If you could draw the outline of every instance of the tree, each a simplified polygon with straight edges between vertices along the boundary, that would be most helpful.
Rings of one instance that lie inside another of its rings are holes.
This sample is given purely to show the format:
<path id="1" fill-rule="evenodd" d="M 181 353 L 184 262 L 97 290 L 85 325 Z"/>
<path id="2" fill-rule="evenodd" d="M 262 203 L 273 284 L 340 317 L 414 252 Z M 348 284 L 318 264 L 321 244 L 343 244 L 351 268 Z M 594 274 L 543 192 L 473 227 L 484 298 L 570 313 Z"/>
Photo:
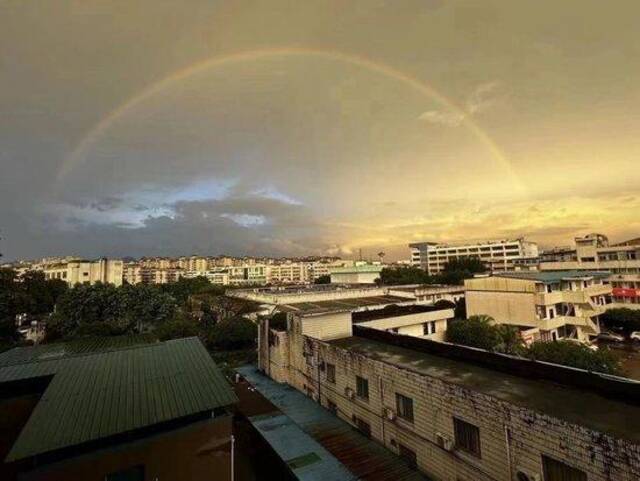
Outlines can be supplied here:
<path id="1" fill-rule="evenodd" d="M 186 306 L 189 299 L 192 295 L 208 291 L 211 287 L 217 287 L 212 285 L 206 277 L 201 276 L 193 278 L 180 278 L 175 282 L 163 285 L 162 286 L 162 290 L 172 296 L 180 306 Z"/>
<path id="2" fill-rule="evenodd" d="M 224 350 L 233 350 L 254 347 L 257 336 L 257 327 L 255 323 L 250 320 L 243 317 L 235 317 L 218 322 L 210 332 L 208 338 L 208 346 L 213 349 Z"/>
<path id="3" fill-rule="evenodd" d="M 479 348 L 491 351 L 495 349 L 502 341 L 500 333 L 496 326 L 492 325 L 493 319 L 489 316 L 482 315 L 478 316 L 473 316 L 468 319 L 462 320 L 455 320 L 449 323 L 446 333 L 446 337 L 448 342 Z"/>
<path id="4" fill-rule="evenodd" d="M 476 274 L 485 273 L 487 269 L 483 262 L 479 258 L 473 257 L 465 257 L 467 258 L 453 259 L 449 260 L 445 265 L 442 271 L 438 277 L 438 282 L 443 284 L 460 285 L 464 284 L 464 279 L 471 278 Z"/>
<path id="5" fill-rule="evenodd" d="M 329 284 L 331 283 L 331 279 L 330 275 L 324 275 L 320 276 L 314 280 L 314 284 Z"/>
<path id="6" fill-rule="evenodd" d="M 155 331 L 155 333 L 159 340 L 163 341 L 167 340 L 198 336 L 199 332 L 198 324 L 195 321 L 184 316 L 179 316 L 166 322 L 158 327 Z"/>
<path id="7" fill-rule="evenodd" d="M 165 293 L 157 286 L 143 285 L 127 285 L 116 287 L 110 284 L 97 283 L 93 285 L 77 285 L 60 296 L 55 313 L 47 323 L 47 340 L 74 337 L 82 335 L 113 335 L 148 332 L 174 317 L 177 311 L 177 306 L 173 297 Z"/>
<path id="8" fill-rule="evenodd" d="M 526 350 L 524 342 L 517 327 L 512 325 L 505 324 L 501 324 L 494 327 L 496 328 L 501 342 L 493 348 L 495 351 L 513 355 L 522 355 Z"/>
<path id="9" fill-rule="evenodd" d="M 609 309 L 599 317 L 600 321 L 607 329 L 621 331 L 627 336 L 634 331 L 640 331 L 640 310 L 634 310 L 627 308 L 612 308 L 614 309 Z"/>
<path id="10" fill-rule="evenodd" d="M 396 285 L 419 284 L 433 284 L 436 280 L 431 277 L 422 269 L 415 267 L 400 267 L 392 268 L 384 267 L 380 273 L 380 277 L 377 281 L 378 284 L 383 285 Z"/>
<path id="11" fill-rule="evenodd" d="M 609 349 L 600 348 L 598 351 L 594 351 L 582 344 L 561 340 L 552 342 L 538 341 L 533 343 L 528 350 L 526 354 L 530 359 L 564 365 L 592 371 L 610 374 L 620 374 L 620 367 L 619 363 Z"/>

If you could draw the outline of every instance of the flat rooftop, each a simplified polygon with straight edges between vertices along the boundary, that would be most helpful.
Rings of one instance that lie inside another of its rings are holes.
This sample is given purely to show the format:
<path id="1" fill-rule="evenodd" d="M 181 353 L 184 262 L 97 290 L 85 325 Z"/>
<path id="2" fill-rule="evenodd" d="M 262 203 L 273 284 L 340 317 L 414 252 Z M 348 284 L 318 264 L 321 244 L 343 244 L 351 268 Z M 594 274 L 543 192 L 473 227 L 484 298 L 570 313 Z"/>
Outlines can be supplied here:
<path id="1" fill-rule="evenodd" d="M 6 462 L 18 460 L 110 438 L 121 433 L 131 433 L 147 427 L 202 414 L 235 403 L 237 398 L 198 338 L 189 338 L 160 342 L 126 337 L 72 342 L 13 349 L 0 355 L 0 388 L 11 394 L 15 386 L 33 386 L 42 395 L 7 456 Z"/>
<path id="2" fill-rule="evenodd" d="M 330 345 L 414 372 L 479 392 L 507 402 L 624 439 L 640 444 L 640 407 L 607 398 L 587 390 L 557 384 L 550 381 L 535 380 L 503 373 L 469 363 L 455 360 L 361 337 L 349 337 L 328 342 Z"/>
<path id="3" fill-rule="evenodd" d="M 306 314 L 317 314 L 348 311 L 374 307 L 383 307 L 387 305 L 411 302 L 415 302 L 415 299 L 405 297 L 390 295 L 372 296 L 312 302 L 304 302 L 278 305 L 277 309 L 284 312 L 290 312 Z"/>
<path id="4" fill-rule="evenodd" d="M 561 271 L 522 271 L 498 273 L 493 274 L 494 277 L 503 277 L 528 280 L 544 283 L 555 283 L 569 279 L 597 278 L 604 279 L 609 276 L 609 272 L 582 270 L 563 270 Z"/>
<path id="5" fill-rule="evenodd" d="M 354 312 L 352 316 L 354 322 L 356 323 L 401 316 L 446 310 L 452 308 L 444 308 L 431 305 L 413 305 L 401 306 L 393 304 L 386 307 L 378 309 L 373 309 L 364 311 Z"/>

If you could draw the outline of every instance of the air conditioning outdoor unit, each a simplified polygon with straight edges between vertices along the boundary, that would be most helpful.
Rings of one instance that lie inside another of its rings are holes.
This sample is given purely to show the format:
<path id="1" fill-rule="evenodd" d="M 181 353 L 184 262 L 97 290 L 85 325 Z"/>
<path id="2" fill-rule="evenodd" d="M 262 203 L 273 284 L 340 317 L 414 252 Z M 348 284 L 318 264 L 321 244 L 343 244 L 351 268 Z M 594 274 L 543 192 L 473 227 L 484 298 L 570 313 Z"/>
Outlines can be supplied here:
<path id="1" fill-rule="evenodd" d="M 394 411 L 390 408 L 384 408 L 384 415 L 388 421 L 393 421 L 396 419 L 396 415 Z"/>
<path id="2" fill-rule="evenodd" d="M 518 469 L 517 472 L 516 477 L 517 481 L 541 481 L 542 478 L 540 474 L 520 469 Z"/>
<path id="3" fill-rule="evenodd" d="M 345 395 L 350 399 L 354 399 L 355 395 L 355 394 L 352 388 L 348 387 L 346 388 L 345 389 Z"/>
<path id="4" fill-rule="evenodd" d="M 454 447 L 454 444 L 451 438 L 450 439 L 447 435 L 440 433 L 436 433 L 436 441 L 438 445 L 438 446 L 447 451 L 452 451 Z"/>

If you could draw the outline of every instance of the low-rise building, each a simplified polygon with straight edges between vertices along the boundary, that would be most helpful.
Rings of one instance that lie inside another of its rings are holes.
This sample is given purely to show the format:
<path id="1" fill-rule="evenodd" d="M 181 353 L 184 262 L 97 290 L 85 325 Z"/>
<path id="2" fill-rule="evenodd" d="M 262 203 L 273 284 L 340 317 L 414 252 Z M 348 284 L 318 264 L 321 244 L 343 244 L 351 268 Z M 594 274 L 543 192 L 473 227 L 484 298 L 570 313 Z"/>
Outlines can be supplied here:
<path id="1" fill-rule="evenodd" d="M 575 248 L 557 248 L 543 253 L 539 267 L 541 271 L 577 270 L 600 271 L 609 273 L 607 281 L 612 287 L 610 308 L 621 307 L 640 309 L 640 238 L 634 239 L 616 244 L 610 245 L 607 237 L 601 234 L 595 233 L 575 238 Z"/>
<path id="2" fill-rule="evenodd" d="M 476 258 L 481 260 L 491 272 L 499 272 L 514 271 L 524 264 L 535 264 L 539 254 L 537 243 L 527 241 L 523 238 L 515 239 L 496 240 L 479 242 L 471 242 L 459 244 L 447 244 L 431 242 L 410 243 L 412 264 L 422 268 L 430 275 L 435 275 L 441 273 L 447 263 L 451 260 L 470 258 Z"/>
<path id="3" fill-rule="evenodd" d="M 0 479 L 7 481 L 27 479 L 35 481 L 97 481 L 173 479 L 210 480 L 213 473 L 229 469 L 228 458 L 211 455 L 216 445 L 230 441 L 232 424 L 230 408 L 238 399 L 198 338 L 156 342 L 134 337 L 115 337 L 12 349 L 0 354 L 0 416 L 2 428 Z"/>
<path id="4" fill-rule="evenodd" d="M 368 437 L 395 453 L 431 479 L 453 481 L 606 481 L 639 479 L 640 473 L 640 383 L 601 377 L 591 373 L 488 352 L 364 327 L 353 323 L 350 316 L 337 314 L 330 317 L 293 309 L 288 311 L 287 328 L 270 329 L 267 319 L 261 323 L 259 333 L 259 367 L 267 375 L 300 391 Z"/>
<path id="5" fill-rule="evenodd" d="M 606 298 L 612 289 L 602 281 L 608 277 L 608 273 L 585 271 L 558 271 L 552 272 L 524 271 L 519 272 L 495 274 L 489 277 L 482 277 L 465 280 L 465 299 L 467 316 L 488 315 L 498 323 L 520 327 L 527 342 L 538 340 L 551 340 L 570 338 L 586 341 L 600 333 L 598 318 L 605 310 Z"/>
<path id="6" fill-rule="evenodd" d="M 352 266 L 331 268 L 329 271 L 332 284 L 374 284 L 380 277 L 383 266 L 379 264 L 356 263 Z"/>

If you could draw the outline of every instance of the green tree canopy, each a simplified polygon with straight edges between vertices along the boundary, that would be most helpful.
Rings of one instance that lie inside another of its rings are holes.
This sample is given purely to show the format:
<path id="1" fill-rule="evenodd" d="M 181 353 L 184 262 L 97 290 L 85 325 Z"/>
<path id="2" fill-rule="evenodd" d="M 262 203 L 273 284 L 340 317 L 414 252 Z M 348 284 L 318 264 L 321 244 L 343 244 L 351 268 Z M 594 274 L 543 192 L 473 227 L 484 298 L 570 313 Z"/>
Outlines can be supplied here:
<path id="1" fill-rule="evenodd" d="M 474 277 L 475 274 L 484 273 L 488 270 L 480 258 L 470 257 L 466 258 L 454 259 L 449 260 L 445 265 L 442 272 L 438 277 L 438 282 L 443 284 L 460 285 L 464 284 L 464 280 L 470 278 Z"/>
<path id="2" fill-rule="evenodd" d="M 223 350 L 230 350 L 243 349 L 255 346 L 255 342 L 257 337 L 257 325 L 252 321 L 243 317 L 235 317 L 218 322 L 209 332 L 208 341 L 209 348 Z"/>
<path id="3" fill-rule="evenodd" d="M 331 282 L 331 276 L 329 275 L 324 275 L 320 276 L 314 280 L 314 284 L 330 284 Z"/>
<path id="4" fill-rule="evenodd" d="M 533 343 L 527 351 L 525 355 L 531 359 L 569 366 L 596 372 L 600 372 L 610 374 L 620 374 L 620 366 L 618 361 L 609 349 L 604 348 L 594 351 L 583 345 L 573 342 L 560 340 L 552 342 L 538 341 Z"/>
<path id="5" fill-rule="evenodd" d="M 489 316 L 482 315 L 480 316 L 473 316 L 468 319 L 451 321 L 447 327 L 446 338 L 448 342 L 489 350 L 494 350 L 502 341 L 500 334 L 496 326 L 492 325 L 493 319 Z"/>
<path id="6" fill-rule="evenodd" d="M 612 308 L 614 309 L 609 309 L 599 317 L 600 322 L 607 328 L 611 330 L 617 330 L 621 331 L 628 336 L 632 331 L 640 331 L 640 310 L 635 310 L 627 308 Z"/>
<path id="7" fill-rule="evenodd" d="M 419 284 L 432 284 L 436 282 L 436 279 L 432 278 L 422 269 L 415 267 L 384 267 L 381 272 L 377 283 L 383 285 L 396 285 Z"/>

